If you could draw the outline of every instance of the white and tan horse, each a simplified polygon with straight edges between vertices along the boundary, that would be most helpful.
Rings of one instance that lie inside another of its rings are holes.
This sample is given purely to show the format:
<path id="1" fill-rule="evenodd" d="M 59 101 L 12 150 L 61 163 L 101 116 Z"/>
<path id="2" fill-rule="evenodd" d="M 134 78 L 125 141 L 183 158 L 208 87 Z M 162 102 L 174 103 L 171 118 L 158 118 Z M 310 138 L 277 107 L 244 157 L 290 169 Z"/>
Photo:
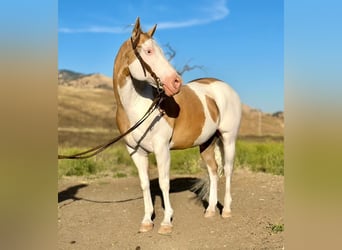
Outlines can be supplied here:
<path id="1" fill-rule="evenodd" d="M 164 217 L 158 232 L 162 234 L 171 233 L 173 210 L 170 203 L 169 192 L 170 149 L 183 149 L 199 145 L 201 155 L 207 166 L 210 179 L 209 204 L 205 213 L 205 217 L 214 216 L 217 203 L 217 187 L 218 175 L 214 152 L 215 145 L 219 145 L 224 156 L 222 161 L 226 178 L 226 190 L 222 218 L 231 217 L 231 194 L 230 187 L 235 149 L 235 144 L 241 116 L 241 104 L 238 95 L 228 84 L 213 78 L 204 78 L 195 80 L 182 86 L 182 80 L 175 70 L 165 58 L 162 51 L 152 37 L 157 26 L 145 33 L 141 30 L 139 19 L 137 19 L 130 39 L 123 43 L 115 60 L 113 76 L 114 91 L 117 104 L 117 113 L 116 118 L 118 127 L 121 133 L 125 132 L 143 116 L 157 94 L 157 89 L 162 87 L 166 94 L 160 105 L 160 109 L 156 109 L 138 128 L 125 137 L 127 148 L 138 170 L 144 199 L 145 213 L 140 228 L 140 232 L 147 232 L 153 229 L 152 215 L 154 210 L 150 192 L 148 170 L 148 154 L 154 152 L 156 157 L 159 175 L 159 182 L 165 205 Z M 222 143 L 216 144 L 217 140 Z"/>

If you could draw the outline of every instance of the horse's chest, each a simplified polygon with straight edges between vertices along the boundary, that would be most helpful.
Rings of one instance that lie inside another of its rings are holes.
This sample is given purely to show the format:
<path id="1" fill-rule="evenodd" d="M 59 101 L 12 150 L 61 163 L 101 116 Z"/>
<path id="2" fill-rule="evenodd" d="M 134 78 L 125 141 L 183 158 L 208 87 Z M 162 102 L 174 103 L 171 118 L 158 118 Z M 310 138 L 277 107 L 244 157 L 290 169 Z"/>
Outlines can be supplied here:
<path id="1" fill-rule="evenodd" d="M 169 141 L 172 134 L 172 130 L 170 126 L 166 123 L 164 119 L 162 119 L 162 114 L 159 113 L 159 111 L 155 111 L 154 114 L 141 124 L 137 129 L 132 132 L 131 137 L 130 146 L 135 147 L 139 146 L 149 152 L 154 152 L 154 147 L 156 140 L 165 140 L 165 144 Z"/>

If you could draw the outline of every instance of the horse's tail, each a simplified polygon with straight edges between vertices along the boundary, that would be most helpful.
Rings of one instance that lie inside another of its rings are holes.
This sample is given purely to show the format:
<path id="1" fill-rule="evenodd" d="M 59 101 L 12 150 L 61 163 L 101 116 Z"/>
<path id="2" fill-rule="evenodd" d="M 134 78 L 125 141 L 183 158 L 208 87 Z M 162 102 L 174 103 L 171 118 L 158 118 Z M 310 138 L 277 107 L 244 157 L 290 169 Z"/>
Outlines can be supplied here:
<path id="1" fill-rule="evenodd" d="M 210 184 L 210 182 L 208 172 L 205 177 L 198 180 L 193 186 L 191 190 L 196 193 L 197 197 L 198 198 L 203 201 L 207 201 L 209 196 Z M 218 136 L 215 143 L 214 153 L 215 155 L 215 160 L 217 164 L 218 167 L 217 172 L 219 177 L 222 177 L 224 174 L 224 155 L 223 144 L 220 138 Z"/>
<path id="2" fill-rule="evenodd" d="M 224 174 L 224 154 L 223 143 L 219 136 L 218 139 L 219 140 L 216 140 L 214 152 L 215 152 L 215 159 L 218 166 L 217 172 L 219 177 L 222 177 Z"/>

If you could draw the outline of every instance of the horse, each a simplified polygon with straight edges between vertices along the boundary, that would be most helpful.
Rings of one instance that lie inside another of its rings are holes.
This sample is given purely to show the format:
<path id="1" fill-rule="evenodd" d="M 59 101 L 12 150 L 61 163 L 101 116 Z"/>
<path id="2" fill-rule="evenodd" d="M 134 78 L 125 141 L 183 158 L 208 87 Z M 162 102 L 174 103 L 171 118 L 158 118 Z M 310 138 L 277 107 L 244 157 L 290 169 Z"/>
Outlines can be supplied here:
<path id="1" fill-rule="evenodd" d="M 147 32 L 142 31 L 139 18 L 137 18 L 130 38 L 123 43 L 118 52 L 114 62 L 113 75 L 113 82 L 114 94 L 117 104 L 116 121 L 120 134 L 124 133 L 144 115 L 146 110 L 151 106 L 157 96 L 162 95 L 158 108 L 152 110 L 150 115 L 135 130 L 124 137 L 126 147 L 138 171 L 144 202 L 144 216 L 140 225 L 139 232 L 147 232 L 153 229 L 152 217 L 154 210 L 151 196 L 148 169 L 148 154 L 154 152 L 157 163 L 159 183 L 164 203 L 164 217 L 157 233 L 164 234 L 171 234 L 173 229 L 172 222 L 173 210 L 169 199 L 170 179 L 170 150 L 177 149 L 184 149 L 199 146 L 201 156 L 207 167 L 209 175 L 209 192 L 208 205 L 204 214 L 206 218 L 214 216 L 217 203 L 218 164 L 215 159 L 216 148 L 220 149 L 226 181 L 224 204 L 221 216 L 225 218 L 231 217 L 231 179 L 235 150 L 235 144 L 241 118 L 241 103 L 238 94 L 226 83 L 215 78 L 202 78 L 184 84 L 181 77 L 165 57 L 160 47 L 153 38 L 157 25 L 153 27 Z"/>

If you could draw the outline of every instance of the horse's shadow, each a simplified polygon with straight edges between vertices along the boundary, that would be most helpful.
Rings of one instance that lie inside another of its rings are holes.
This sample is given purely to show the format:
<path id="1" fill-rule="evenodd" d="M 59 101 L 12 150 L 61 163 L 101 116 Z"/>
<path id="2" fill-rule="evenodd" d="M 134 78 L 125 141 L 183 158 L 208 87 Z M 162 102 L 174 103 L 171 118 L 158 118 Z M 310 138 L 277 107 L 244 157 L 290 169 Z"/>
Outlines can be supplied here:
<path id="1" fill-rule="evenodd" d="M 207 198 L 208 194 L 203 195 L 203 193 L 206 193 L 208 187 L 204 186 L 205 181 L 203 179 L 192 177 L 181 177 L 170 180 L 170 193 L 176 193 L 180 192 L 189 191 L 196 195 L 191 199 L 195 200 L 202 205 L 205 210 L 208 206 Z M 153 205 L 155 205 L 155 200 L 158 195 L 161 199 L 162 203 L 162 207 L 165 208 L 163 199 L 162 192 L 159 186 L 159 179 L 155 178 L 150 181 L 150 187 Z M 223 205 L 218 201 L 217 206 L 221 214 L 223 209 Z"/>
<path id="2" fill-rule="evenodd" d="M 191 177 L 178 177 L 170 180 L 170 193 L 177 193 L 181 192 L 190 191 L 196 195 L 192 198 L 189 199 L 194 199 L 202 204 L 203 208 L 207 208 L 208 204 L 207 200 L 202 198 L 201 192 L 203 194 L 204 185 L 196 185 L 199 183 L 203 182 L 203 180 L 199 178 Z M 88 186 L 88 184 L 77 184 L 79 185 L 72 186 L 58 193 L 58 203 L 68 200 L 76 201 L 81 200 L 90 202 L 101 203 L 122 203 L 140 199 L 144 198 L 142 196 L 135 198 L 120 200 L 95 200 L 77 196 L 79 190 Z M 150 180 L 150 188 L 153 205 L 155 205 L 156 197 L 159 196 L 162 202 L 162 206 L 164 209 L 164 202 L 161 190 L 159 186 L 159 182 L 158 177 L 154 179 Z M 221 203 L 216 204 L 221 213 L 223 208 Z"/>
<path id="3" fill-rule="evenodd" d="M 178 178 L 172 179 L 170 181 L 170 189 L 169 194 L 182 192 L 189 191 L 193 192 L 196 196 L 194 196 L 194 199 L 198 199 L 197 200 L 202 202 L 203 206 L 206 207 L 207 205 L 205 200 L 201 200 L 199 196 L 202 187 L 198 188 L 194 188 L 201 180 L 201 179 L 193 177 L 182 177 Z M 162 203 L 162 207 L 165 208 L 164 203 L 162 192 L 159 185 L 159 180 L 160 179 L 157 178 L 150 180 L 150 188 L 153 205 L 155 205 L 156 198 L 158 195 L 161 199 Z"/>
<path id="4" fill-rule="evenodd" d="M 76 196 L 76 195 L 79 189 L 81 189 L 88 186 L 87 184 L 79 184 L 74 186 L 73 186 L 66 189 L 60 192 L 58 192 L 58 203 L 60 203 L 66 200 L 68 200 L 70 199 L 74 201 L 83 199 Z"/>

